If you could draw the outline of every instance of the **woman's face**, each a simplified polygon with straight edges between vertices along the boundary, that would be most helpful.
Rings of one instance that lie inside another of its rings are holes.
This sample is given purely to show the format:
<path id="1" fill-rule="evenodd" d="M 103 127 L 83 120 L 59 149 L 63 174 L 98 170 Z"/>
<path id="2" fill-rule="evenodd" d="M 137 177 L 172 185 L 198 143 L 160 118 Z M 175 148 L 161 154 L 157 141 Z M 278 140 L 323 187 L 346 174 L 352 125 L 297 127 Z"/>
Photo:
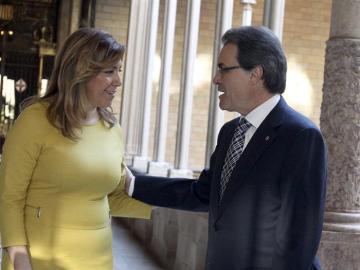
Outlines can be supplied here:
<path id="1" fill-rule="evenodd" d="M 112 101 L 115 96 L 118 87 L 121 86 L 121 82 L 120 75 L 122 64 L 120 60 L 119 62 L 109 67 L 104 69 L 97 74 L 92 77 L 85 85 L 85 90 L 87 98 L 92 108 L 91 109 L 99 108 L 103 108 L 111 106 Z"/>

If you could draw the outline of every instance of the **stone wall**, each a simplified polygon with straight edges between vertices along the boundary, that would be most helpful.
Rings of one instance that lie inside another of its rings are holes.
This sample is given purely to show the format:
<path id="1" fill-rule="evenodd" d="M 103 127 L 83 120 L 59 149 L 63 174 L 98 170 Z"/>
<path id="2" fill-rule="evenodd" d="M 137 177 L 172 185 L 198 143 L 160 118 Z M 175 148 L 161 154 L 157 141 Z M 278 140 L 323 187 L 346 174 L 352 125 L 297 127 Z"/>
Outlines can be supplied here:
<path id="1" fill-rule="evenodd" d="M 208 215 L 177 210 L 162 208 L 155 208 L 152 213 L 152 218 L 148 221 L 144 220 L 122 219 L 118 219 L 122 222 L 139 238 L 156 257 L 159 261 L 166 269 L 181 270 L 195 270 L 204 269 L 205 259 L 207 247 L 207 233 Z"/>

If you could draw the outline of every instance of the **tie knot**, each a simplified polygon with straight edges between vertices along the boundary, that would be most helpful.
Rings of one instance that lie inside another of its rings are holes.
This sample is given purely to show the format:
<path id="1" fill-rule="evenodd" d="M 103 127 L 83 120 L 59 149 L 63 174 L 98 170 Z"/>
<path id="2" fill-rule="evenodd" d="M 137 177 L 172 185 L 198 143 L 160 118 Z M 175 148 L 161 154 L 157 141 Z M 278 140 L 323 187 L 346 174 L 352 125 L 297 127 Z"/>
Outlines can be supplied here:
<path id="1" fill-rule="evenodd" d="M 239 129 L 241 133 L 244 133 L 252 126 L 251 123 L 250 123 L 243 117 L 242 117 L 239 122 Z"/>

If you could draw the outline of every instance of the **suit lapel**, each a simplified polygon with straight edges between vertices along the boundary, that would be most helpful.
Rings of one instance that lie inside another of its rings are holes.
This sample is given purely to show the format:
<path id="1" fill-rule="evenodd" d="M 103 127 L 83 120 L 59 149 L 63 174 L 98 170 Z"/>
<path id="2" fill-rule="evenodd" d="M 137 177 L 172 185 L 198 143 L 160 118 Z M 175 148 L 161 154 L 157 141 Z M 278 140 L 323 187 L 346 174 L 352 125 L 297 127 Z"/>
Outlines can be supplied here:
<path id="1" fill-rule="evenodd" d="M 222 168 L 224 164 L 224 161 L 226 157 L 227 151 L 229 147 L 236 128 L 239 122 L 239 117 L 230 122 L 219 141 L 220 146 L 219 149 L 218 158 L 216 158 L 222 162 L 217 162 L 216 166 L 214 170 L 215 176 L 214 174 L 214 179 L 220 179 L 217 181 L 215 181 L 214 186 L 215 184 L 214 190 L 217 192 L 214 192 L 213 197 L 214 195 L 213 201 L 217 201 L 216 202 L 215 204 L 211 204 L 212 208 L 212 212 L 214 213 L 214 217 L 216 217 L 219 209 L 218 208 L 218 199 L 220 187 L 220 183 Z"/>
<path id="2" fill-rule="evenodd" d="M 217 214 L 217 219 L 220 217 L 237 191 L 248 176 L 256 162 L 266 150 L 273 142 L 277 135 L 277 127 L 281 125 L 286 104 L 282 97 L 279 102 L 266 118 L 255 132 L 235 166 L 232 176 L 224 193 L 221 204 L 218 209 Z M 218 182 L 218 189 L 219 187 L 220 179 Z"/>
<path id="3" fill-rule="evenodd" d="M 230 122 L 225 134 L 224 135 L 221 139 L 221 145 L 219 153 L 220 160 L 222 160 L 224 161 L 229 147 L 234 134 L 236 128 L 239 122 L 239 117 Z M 221 168 L 222 170 L 223 163 L 222 161 Z"/>

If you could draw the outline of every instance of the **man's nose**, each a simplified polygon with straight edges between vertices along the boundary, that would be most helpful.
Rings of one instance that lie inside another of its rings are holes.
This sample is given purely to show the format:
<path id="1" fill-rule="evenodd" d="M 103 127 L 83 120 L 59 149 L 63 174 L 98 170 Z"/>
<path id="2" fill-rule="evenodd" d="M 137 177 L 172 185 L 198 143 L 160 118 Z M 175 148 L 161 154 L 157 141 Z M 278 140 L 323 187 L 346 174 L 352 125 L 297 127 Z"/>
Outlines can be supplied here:
<path id="1" fill-rule="evenodd" d="M 219 72 L 216 72 L 214 77 L 213 78 L 212 82 L 217 85 L 218 84 L 219 84 L 221 80 L 221 76 L 220 76 Z"/>

